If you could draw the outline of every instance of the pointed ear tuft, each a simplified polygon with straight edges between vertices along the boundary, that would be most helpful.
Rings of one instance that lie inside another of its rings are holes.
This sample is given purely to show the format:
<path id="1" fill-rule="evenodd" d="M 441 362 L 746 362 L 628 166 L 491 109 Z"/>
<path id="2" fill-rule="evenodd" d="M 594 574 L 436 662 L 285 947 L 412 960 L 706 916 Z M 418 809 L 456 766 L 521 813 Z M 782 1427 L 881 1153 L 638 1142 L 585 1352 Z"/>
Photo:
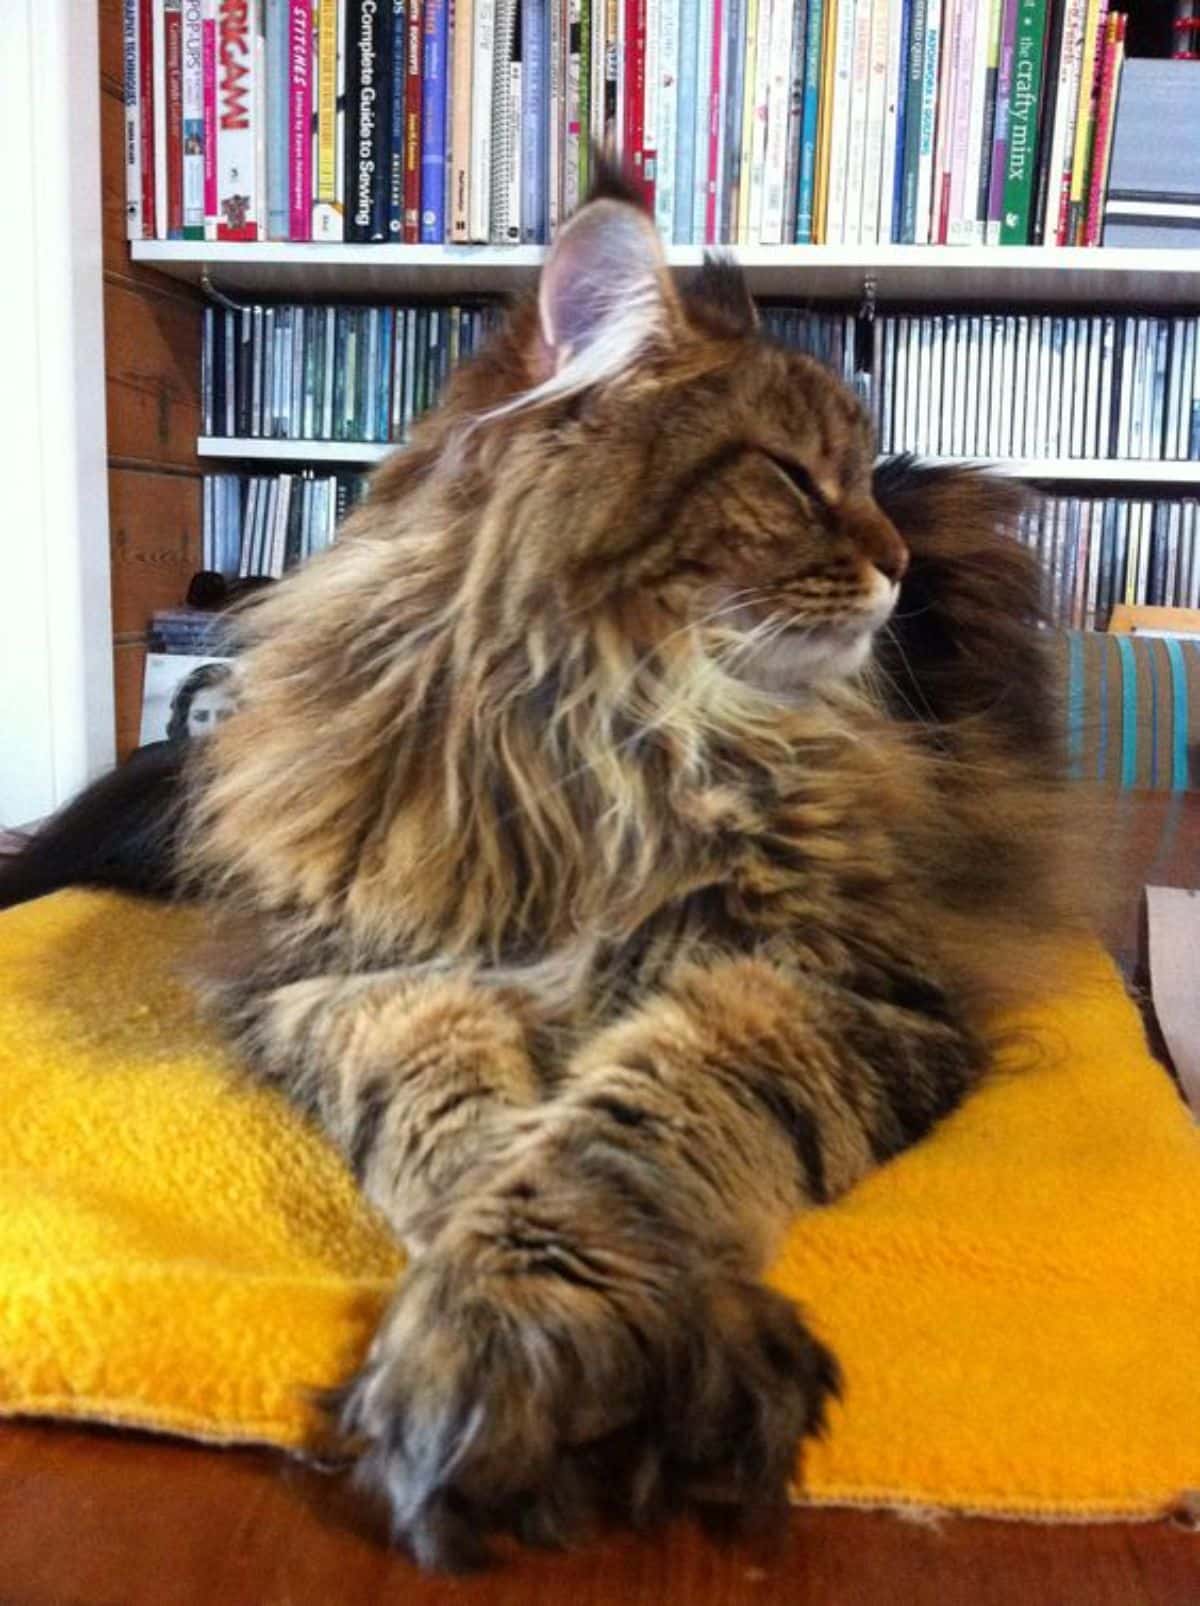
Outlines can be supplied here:
<path id="1" fill-rule="evenodd" d="M 650 215 L 644 199 L 635 182 L 616 161 L 593 146 L 591 153 L 591 181 L 585 205 L 601 199 L 609 199 L 623 202 L 635 209 Z"/>
<path id="2" fill-rule="evenodd" d="M 703 308 L 717 313 L 737 334 L 752 335 L 759 325 L 758 312 L 741 267 L 732 257 L 706 254 L 702 267 L 689 289 L 693 306 L 697 300 L 703 304 Z"/>
<path id="3" fill-rule="evenodd" d="M 682 313 L 661 245 L 651 220 L 641 208 L 621 199 L 605 197 L 586 203 L 560 231 L 545 262 L 539 286 L 540 331 L 557 373 L 570 363 L 584 385 L 615 377 L 649 346 L 666 343 L 681 327 Z"/>

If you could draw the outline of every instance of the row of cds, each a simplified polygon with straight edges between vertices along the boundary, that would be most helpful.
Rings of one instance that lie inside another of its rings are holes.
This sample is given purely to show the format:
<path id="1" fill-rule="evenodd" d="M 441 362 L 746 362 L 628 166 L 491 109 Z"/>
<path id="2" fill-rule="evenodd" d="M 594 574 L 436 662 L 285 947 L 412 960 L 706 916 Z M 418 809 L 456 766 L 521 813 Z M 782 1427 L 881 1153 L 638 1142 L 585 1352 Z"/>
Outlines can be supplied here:
<path id="1" fill-rule="evenodd" d="M 330 545 L 344 516 L 365 491 L 366 476 L 352 474 L 288 473 L 269 475 L 214 474 L 203 477 L 202 568 L 232 577 L 276 577 Z"/>

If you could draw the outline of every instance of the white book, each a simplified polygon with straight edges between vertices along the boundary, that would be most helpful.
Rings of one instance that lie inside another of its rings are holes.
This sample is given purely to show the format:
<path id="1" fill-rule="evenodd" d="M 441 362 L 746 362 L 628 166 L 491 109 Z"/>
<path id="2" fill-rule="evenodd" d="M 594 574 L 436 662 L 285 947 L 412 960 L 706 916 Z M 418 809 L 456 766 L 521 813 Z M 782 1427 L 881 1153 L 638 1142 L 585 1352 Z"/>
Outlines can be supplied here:
<path id="1" fill-rule="evenodd" d="M 202 0 L 182 0 L 182 139 L 183 225 L 185 231 L 195 231 L 195 237 L 202 237 L 205 219 L 204 176 L 205 160 L 204 149 L 203 14 Z"/>
<path id="2" fill-rule="evenodd" d="M 1135 459 L 1144 456 L 1144 441 L 1147 395 L 1152 379 L 1153 360 L 1148 318 L 1139 317 L 1136 322 L 1135 352 L 1131 380 L 1130 424 L 1127 455 Z"/>
<path id="3" fill-rule="evenodd" d="M 561 170 L 563 157 L 562 132 L 566 71 L 564 30 L 565 16 L 564 6 L 557 1 L 548 5 L 547 52 L 547 98 L 548 120 L 547 145 L 547 219 L 550 239 L 554 237 L 562 218 Z M 617 127 L 619 131 L 624 129 L 624 71 L 618 71 L 618 91 L 619 97 Z M 618 61 L 624 62 L 624 5 L 618 5 L 621 32 Z"/>
<path id="4" fill-rule="evenodd" d="M 907 61 L 901 61 L 905 0 L 889 0 L 884 107 L 884 128 L 881 163 L 881 182 L 877 230 L 875 237 L 878 244 L 891 243 L 894 225 L 895 177 L 899 123 L 899 101 L 902 79 L 907 70 Z"/>
<path id="5" fill-rule="evenodd" d="M 855 18 L 857 7 L 855 0 L 839 0 L 834 37 L 834 64 L 826 206 L 826 243 L 836 245 L 847 243 L 846 216 L 848 156 L 855 35 Z"/>
<path id="6" fill-rule="evenodd" d="M 700 6 L 693 125 L 691 133 L 695 156 L 693 178 L 692 211 L 692 242 L 698 245 L 705 243 L 706 234 L 708 191 L 708 136 L 711 112 L 713 11 L 711 0 L 705 0 Z M 622 5 L 619 9 L 624 12 L 626 8 Z"/>
<path id="7" fill-rule="evenodd" d="M 763 198 L 758 240 L 760 244 L 782 245 L 785 208 L 784 186 L 791 93 L 791 48 L 794 14 L 794 0 L 772 0 L 768 59 L 767 120 L 764 159 Z"/>
<path id="8" fill-rule="evenodd" d="M 509 111 L 512 130 L 508 145 L 507 182 L 507 237 L 515 243 L 520 239 L 521 221 L 522 169 L 522 142 L 520 135 L 524 88 L 523 63 L 520 59 L 513 59 L 508 62 L 509 85 Z"/>
<path id="9" fill-rule="evenodd" d="M 924 0 L 927 5 L 918 169 L 918 181 L 914 238 L 916 244 L 929 244 L 932 238 L 934 175 L 942 42 L 943 0 Z M 923 0 L 913 0 L 913 4 L 921 4 Z"/>
<path id="10" fill-rule="evenodd" d="M 775 11 L 784 7 L 789 0 L 759 0 L 756 45 L 752 78 L 747 61 L 747 81 L 744 92 L 753 97 L 751 156 L 749 173 L 748 244 L 760 244 L 765 198 L 764 194 L 771 71 L 770 49 L 773 33 Z M 742 181 L 747 183 L 747 175 L 743 170 Z M 702 14 L 708 7 L 701 3 Z M 704 148 L 698 143 L 697 152 Z"/>
<path id="11" fill-rule="evenodd" d="M 126 179 L 126 238 L 131 241 L 143 239 L 142 192 L 142 178 L 139 9 L 138 0 L 123 0 L 122 20 L 123 38 L 124 159 Z"/>
<path id="12" fill-rule="evenodd" d="M 889 70 L 888 53 L 891 23 L 889 0 L 873 0 L 868 49 L 868 65 L 862 193 L 858 224 L 858 243 L 869 245 L 879 243 L 883 237 L 880 233 L 881 190 L 885 187 L 884 158 Z M 890 193 L 894 189 L 890 168 L 886 176 L 886 187 Z"/>
<path id="13" fill-rule="evenodd" d="M 979 13 L 976 20 L 968 131 L 967 160 L 961 209 L 958 221 L 960 239 L 964 244 L 983 243 L 985 234 L 986 206 L 981 210 L 980 195 L 985 117 L 988 92 L 988 66 L 992 35 L 993 16 L 998 13 L 998 5 L 979 0 Z"/>
<path id="14" fill-rule="evenodd" d="M 494 73 L 496 69 L 496 0 L 474 0 L 471 75 L 471 134 L 469 202 L 468 213 L 470 242 L 482 244 L 489 241 L 491 217 Z"/>
<path id="15" fill-rule="evenodd" d="M 981 0 L 962 0 L 957 21 L 956 62 L 952 69 L 953 89 L 953 108 L 948 155 L 950 186 L 946 226 L 946 241 L 951 244 L 968 244 L 971 239 L 970 229 L 964 229 L 964 222 L 969 213 L 973 217 L 974 199 L 968 204 L 967 191 L 971 160 L 968 144 L 973 102 L 976 90 L 975 76 L 977 35 L 982 31 L 986 33 L 987 17 L 981 10 Z"/>
<path id="16" fill-rule="evenodd" d="M 852 79 L 849 115 L 845 208 L 842 243 L 854 245 L 859 242 L 864 190 L 867 111 L 870 83 L 870 65 L 873 9 L 876 0 L 855 0 L 852 51 Z"/>
<path id="17" fill-rule="evenodd" d="M 1011 455 L 1023 457 L 1029 455 L 1030 440 L 1027 428 L 1030 416 L 1029 329 L 1028 316 L 1018 316 L 1015 321 L 1016 327 L 1014 354 L 1013 433 Z"/>
<path id="18" fill-rule="evenodd" d="M 292 474 L 282 474 L 280 478 L 279 492 L 273 536 L 270 572 L 273 577 L 280 578 L 284 575 L 286 561 L 286 542 L 295 478 Z"/>
<path id="19" fill-rule="evenodd" d="M 646 0 L 646 34 L 644 62 L 643 127 L 642 141 L 645 179 L 649 182 L 657 182 L 661 94 L 661 44 L 663 0 Z M 592 0 L 571 0 L 572 7 L 590 4 Z M 707 143 L 702 149 L 707 153 Z M 702 234 L 696 243 L 703 240 Z"/>
<path id="20" fill-rule="evenodd" d="M 660 31 L 658 55 L 659 86 L 657 108 L 657 139 L 655 181 L 655 222 L 663 239 L 670 242 L 673 234 L 678 127 L 679 15 L 679 0 L 660 0 Z M 593 10 L 593 38 L 602 32 L 599 10 Z"/>
<path id="21" fill-rule="evenodd" d="M 155 237 L 160 240 L 168 239 L 167 215 L 168 211 L 166 84 L 165 27 L 165 0 L 152 0 L 152 63 L 155 187 Z"/>
<path id="22" fill-rule="evenodd" d="M 960 331 L 960 318 L 956 313 L 945 316 L 941 353 L 940 390 L 940 406 L 937 421 L 937 451 L 940 456 L 951 457 L 954 453 L 954 435 L 953 418 L 955 398 L 954 383 L 955 379 L 957 343 Z"/>
<path id="23" fill-rule="evenodd" d="M 493 26 L 493 87 L 491 109 L 492 122 L 489 155 L 491 178 L 488 220 L 489 240 L 494 244 L 517 243 L 521 233 L 519 187 L 516 192 L 518 205 L 513 207 L 513 183 L 514 159 L 519 173 L 520 153 L 520 118 L 519 100 L 522 79 L 517 42 L 518 10 L 516 0 L 497 0 Z M 514 90 L 518 97 L 518 105 L 513 104 Z"/>
<path id="24" fill-rule="evenodd" d="M 562 207 L 564 222 L 577 209 L 580 198 L 580 128 L 579 123 L 581 63 L 578 48 L 581 24 L 581 0 L 567 0 L 567 20 L 564 40 L 565 60 L 564 70 Z M 648 97 L 648 79 L 642 100 L 644 111 Z"/>

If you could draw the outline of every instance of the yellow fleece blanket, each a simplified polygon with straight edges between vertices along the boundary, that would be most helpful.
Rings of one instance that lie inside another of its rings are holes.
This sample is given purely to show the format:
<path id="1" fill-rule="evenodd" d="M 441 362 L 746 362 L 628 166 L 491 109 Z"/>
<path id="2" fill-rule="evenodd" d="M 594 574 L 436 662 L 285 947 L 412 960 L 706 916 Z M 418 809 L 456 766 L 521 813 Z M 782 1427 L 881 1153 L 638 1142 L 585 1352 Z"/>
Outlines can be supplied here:
<path id="1" fill-rule="evenodd" d="M 1008 1066 L 929 1141 L 877 1173 L 843 1202 L 798 1222 L 772 1280 L 799 1299 L 841 1359 L 848 1385 L 828 1439 L 807 1455 L 806 1496 L 819 1502 L 913 1504 L 1061 1518 L 1150 1516 L 1168 1511 L 1200 1485 L 1200 1142 L 1165 1073 L 1149 1057 L 1135 1010 L 1100 953 L 1081 955 L 1055 1006 L 1029 1014 Z M 49 1415 L 168 1430 L 209 1440 L 302 1446 L 313 1425 L 303 1390 L 341 1380 L 362 1352 L 401 1261 L 386 1233 L 359 1200 L 337 1155 L 276 1097 L 246 1085 L 193 1012 L 181 975 L 203 918 L 100 894 L 64 893 L 0 916 L 0 1413 Z"/>

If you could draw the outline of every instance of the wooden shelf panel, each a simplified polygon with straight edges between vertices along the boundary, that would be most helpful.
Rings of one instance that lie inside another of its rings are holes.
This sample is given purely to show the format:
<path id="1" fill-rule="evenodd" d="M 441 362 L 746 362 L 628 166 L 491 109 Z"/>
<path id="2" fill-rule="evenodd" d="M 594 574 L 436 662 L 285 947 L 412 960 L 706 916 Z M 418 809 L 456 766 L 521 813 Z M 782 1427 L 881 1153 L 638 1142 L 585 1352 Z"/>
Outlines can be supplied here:
<path id="1" fill-rule="evenodd" d="M 728 248 L 744 266 L 755 294 L 768 297 L 859 300 L 870 281 L 880 301 L 997 301 L 1010 303 L 1200 306 L 1200 252 L 1183 250 L 883 246 L 879 247 L 782 246 Z M 211 283 L 228 294 L 276 294 L 302 296 L 414 294 L 436 296 L 508 293 L 532 284 L 544 252 L 537 246 L 510 247 L 205 243 L 170 241 L 132 243 L 132 259 L 193 284 Z M 704 254 L 702 247 L 672 246 L 666 250 L 671 264 L 684 272 L 697 268 Z"/>
<path id="2" fill-rule="evenodd" d="M 1200 489 L 1200 462 L 1129 460 L 1052 459 L 1038 460 L 1019 459 L 994 461 L 963 459 L 1012 477 L 1051 482 L 1112 484 L 1119 483 L 1180 485 Z M 398 448 L 395 443 L 382 443 L 201 437 L 197 443 L 197 455 L 203 458 L 286 462 L 367 464 L 378 462 Z M 923 461 L 948 462 L 954 460 L 930 458 Z"/>

